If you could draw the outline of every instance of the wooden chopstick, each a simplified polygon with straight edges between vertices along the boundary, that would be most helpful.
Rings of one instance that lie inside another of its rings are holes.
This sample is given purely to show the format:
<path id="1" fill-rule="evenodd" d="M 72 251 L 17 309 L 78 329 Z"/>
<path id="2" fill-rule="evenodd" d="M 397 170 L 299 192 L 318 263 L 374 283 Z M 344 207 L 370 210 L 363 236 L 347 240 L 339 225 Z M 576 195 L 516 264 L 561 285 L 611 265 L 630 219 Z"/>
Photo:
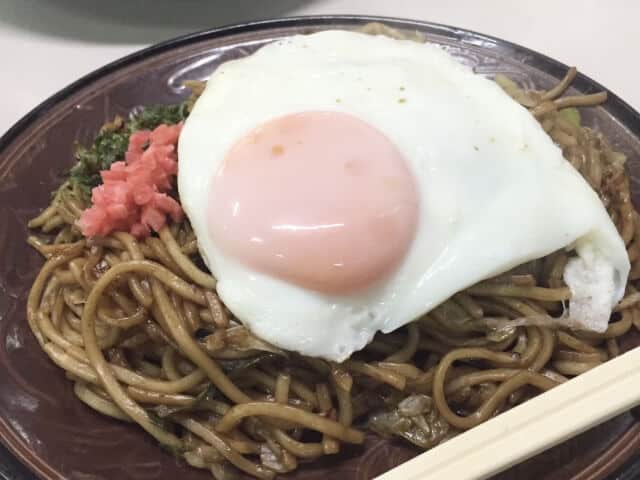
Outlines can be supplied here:
<path id="1" fill-rule="evenodd" d="M 475 480 L 485 479 L 580 433 L 608 419 L 640 404 L 640 346 L 595 368 L 484 423 L 399 466 L 377 478 L 381 480 L 434 480 L 438 479 Z"/>

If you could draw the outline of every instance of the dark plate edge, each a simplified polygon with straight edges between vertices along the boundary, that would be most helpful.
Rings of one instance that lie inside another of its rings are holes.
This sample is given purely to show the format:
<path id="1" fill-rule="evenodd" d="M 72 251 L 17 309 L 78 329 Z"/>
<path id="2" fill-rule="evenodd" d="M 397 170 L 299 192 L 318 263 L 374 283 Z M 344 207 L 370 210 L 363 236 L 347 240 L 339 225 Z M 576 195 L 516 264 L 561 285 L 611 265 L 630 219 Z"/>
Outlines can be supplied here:
<path id="1" fill-rule="evenodd" d="M 52 95 L 31 110 L 21 118 L 0 137 L 0 155 L 33 123 L 57 105 L 81 89 L 104 76 L 151 56 L 200 41 L 219 38 L 248 31 L 269 28 L 273 29 L 309 25 L 330 25 L 337 22 L 351 23 L 355 26 L 371 22 L 382 22 L 388 25 L 405 29 L 411 26 L 455 39 L 466 44 L 485 46 L 500 44 L 507 47 L 512 51 L 525 54 L 536 60 L 537 68 L 560 78 L 569 67 L 565 64 L 539 52 L 506 40 L 474 31 L 438 23 L 393 17 L 366 15 L 346 14 L 344 15 L 314 15 L 267 19 L 238 23 L 211 29 L 206 29 L 176 37 L 139 50 L 111 62 L 81 77 Z M 572 85 L 584 94 L 605 90 L 608 94 L 608 101 L 604 108 L 614 116 L 636 136 L 640 137 L 640 113 L 610 90 L 586 75 L 579 72 Z M 15 434 L 4 418 L 0 418 L 0 441 L 19 461 L 40 478 L 61 478 L 58 472 L 52 470 L 30 451 Z M 639 462 L 632 457 L 610 480 L 636 478 Z M 9 441 L 7 437 L 13 437 L 13 442 Z"/>

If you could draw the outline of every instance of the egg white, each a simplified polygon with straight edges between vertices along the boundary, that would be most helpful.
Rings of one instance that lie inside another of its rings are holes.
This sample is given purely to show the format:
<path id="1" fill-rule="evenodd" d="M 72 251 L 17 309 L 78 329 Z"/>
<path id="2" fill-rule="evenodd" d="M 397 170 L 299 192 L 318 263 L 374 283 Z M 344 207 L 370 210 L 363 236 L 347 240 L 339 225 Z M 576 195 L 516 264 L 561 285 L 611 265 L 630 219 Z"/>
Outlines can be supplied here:
<path id="1" fill-rule="evenodd" d="M 179 189 L 181 202 L 194 228 L 202 255 L 218 282 L 217 291 L 230 310 L 258 336 L 280 347 L 340 362 L 366 345 L 377 331 L 389 332 L 416 319 L 458 291 L 525 262 L 578 243 L 605 264 L 603 283 L 610 286 L 609 306 L 621 297 L 629 268 L 625 247 L 596 194 L 560 153 L 532 116 L 491 81 L 475 74 L 437 46 L 343 31 L 327 31 L 306 36 L 295 36 L 269 44 L 250 56 L 223 64 L 215 71 L 185 124 L 179 142 Z M 304 289 L 250 269 L 222 252 L 209 237 L 206 212 L 209 184 L 231 146 L 246 133 L 266 121 L 286 114 L 314 110 L 335 111 L 353 114 L 383 132 L 402 151 L 418 183 L 421 205 L 418 229 L 410 251 L 398 269 L 382 283 L 357 294 L 332 296 Z M 580 272 L 572 287 L 581 283 Z"/>

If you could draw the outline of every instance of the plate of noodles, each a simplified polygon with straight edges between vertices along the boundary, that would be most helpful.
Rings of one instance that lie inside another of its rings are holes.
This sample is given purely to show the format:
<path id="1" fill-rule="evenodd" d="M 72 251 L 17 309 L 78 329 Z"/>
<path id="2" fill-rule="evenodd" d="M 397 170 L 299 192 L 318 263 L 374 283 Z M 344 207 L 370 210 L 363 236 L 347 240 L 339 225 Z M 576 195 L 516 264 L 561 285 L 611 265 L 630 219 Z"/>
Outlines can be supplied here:
<path id="1" fill-rule="evenodd" d="M 160 44 L 114 62 L 70 85 L 28 114 L 0 139 L 0 368 L 0 440 L 41 479 L 168 479 L 176 477 L 230 479 L 372 478 L 449 439 L 576 376 L 640 344 L 640 219 L 633 202 L 639 199 L 640 116 L 618 97 L 572 68 L 509 42 L 455 28 L 408 20 L 353 16 L 326 16 L 263 21 L 202 32 Z M 640 420 L 630 411 L 496 476 L 501 479 L 602 479 L 622 468 L 640 448 Z"/>

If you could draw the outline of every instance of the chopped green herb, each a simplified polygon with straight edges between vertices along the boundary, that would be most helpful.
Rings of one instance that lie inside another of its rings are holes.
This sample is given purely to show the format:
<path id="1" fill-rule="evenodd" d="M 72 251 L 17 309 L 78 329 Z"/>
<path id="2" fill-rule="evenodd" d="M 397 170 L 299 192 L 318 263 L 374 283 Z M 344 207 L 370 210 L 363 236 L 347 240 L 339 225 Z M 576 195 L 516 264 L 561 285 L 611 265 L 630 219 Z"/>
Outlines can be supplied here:
<path id="1" fill-rule="evenodd" d="M 79 144 L 76 148 L 75 155 L 77 162 L 69 171 L 70 181 L 78 183 L 88 195 L 91 189 L 100 183 L 100 178 L 99 171 L 109 169 L 111 164 L 118 160 L 122 160 L 127 149 L 130 133 L 123 131 L 113 131 L 109 132 L 105 131 L 98 134 L 93 144 L 88 148 Z"/>
<path id="2" fill-rule="evenodd" d="M 575 107 L 570 107 L 559 110 L 558 115 L 572 124 L 577 127 L 580 127 L 581 123 L 581 118 L 580 113 Z"/>
<path id="3" fill-rule="evenodd" d="M 130 133 L 139 130 L 150 130 L 155 128 L 161 124 L 175 124 L 186 119 L 189 113 L 187 102 L 168 105 L 155 105 L 146 107 L 137 115 L 128 122 L 127 128 Z"/>
<path id="4" fill-rule="evenodd" d="M 189 111 L 188 101 L 179 104 L 165 105 L 155 105 L 146 107 L 127 122 L 117 119 L 105 126 L 96 137 L 93 144 L 88 147 L 80 145 L 76 146 L 75 157 L 77 162 L 68 172 L 69 184 L 76 187 L 85 196 L 84 200 L 88 203 L 91 195 L 91 189 L 101 183 L 99 171 L 109 169 L 112 163 L 123 159 L 128 147 L 129 138 L 132 133 L 139 130 L 151 130 L 162 124 L 175 124 L 187 118 Z"/>

